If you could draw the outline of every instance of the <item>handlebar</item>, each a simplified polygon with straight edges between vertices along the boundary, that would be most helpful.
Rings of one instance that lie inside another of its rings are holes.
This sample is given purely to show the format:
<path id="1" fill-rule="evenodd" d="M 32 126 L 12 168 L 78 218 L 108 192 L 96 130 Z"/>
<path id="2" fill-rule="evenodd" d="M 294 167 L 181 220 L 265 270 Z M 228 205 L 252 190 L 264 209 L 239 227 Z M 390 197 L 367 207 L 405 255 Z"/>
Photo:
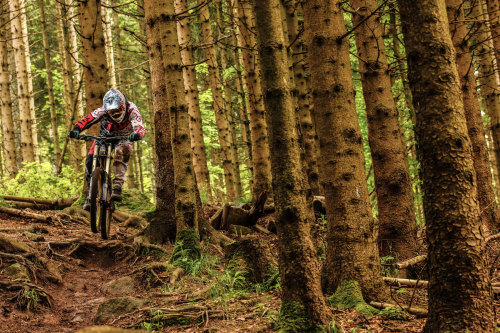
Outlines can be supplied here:
<path id="1" fill-rule="evenodd" d="M 119 140 L 128 139 L 129 137 L 128 135 L 120 136 L 113 136 L 111 137 L 101 136 L 83 135 L 79 135 L 79 137 L 75 139 L 86 141 L 97 140 L 106 142 L 107 141 L 115 141 Z"/>

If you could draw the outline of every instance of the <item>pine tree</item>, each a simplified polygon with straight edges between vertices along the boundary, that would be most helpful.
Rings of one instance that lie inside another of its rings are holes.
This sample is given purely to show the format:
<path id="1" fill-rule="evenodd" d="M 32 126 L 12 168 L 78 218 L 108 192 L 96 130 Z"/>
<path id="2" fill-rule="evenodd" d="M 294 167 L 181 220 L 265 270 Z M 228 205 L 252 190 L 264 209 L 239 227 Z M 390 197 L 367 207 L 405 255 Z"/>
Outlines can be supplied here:
<path id="1" fill-rule="evenodd" d="M 7 11 L 4 1 L 0 1 L 2 9 L 0 13 L 0 60 L 1 64 L 0 73 L 0 105 L 1 113 L 3 153 L 5 170 L 11 177 L 17 175 L 18 169 L 16 160 L 17 156 L 14 128 L 15 129 L 12 111 L 12 101 L 10 93 L 9 61 L 7 47 L 7 41 L 9 37 L 8 29 L 9 27 L 7 23 L 9 19 Z"/>
<path id="2" fill-rule="evenodd" d="M 450 36 L 444 0 L 422 0 L 417 7 L 412 0 L 398 0 L 407 54 L 410 85 L 417 110 L 416 131 L 421 157 L 428 250 L 429 294 L 429 314 L 424 332 L 493 332 L 493 317 L 491 285 L 486 259 L 485 244 L 477 198 L 475 174 L 460 88 L 460 82 L 455 64 L 455 53 Z"/>
<path id="3" fill-rule="evenodd" d="M 343 15 L 340 5 L 341 1 L 331 1 L 311 0 L 303 3 L 309 67 L 310 67 L 312 93 L 320 145 L 320 178 L 325 194 L 328 228 L 326 261 L 322 273 L 322 281 L 323 291 L 332 294 L 343 281 L 354 280 L 358 282 L 365 297 L 371 299 L 385 297 L 384 283 L 381 276 L 376 235 L 376 226 L 370 206 L 366 181 L 362 140 L 354 99 L 354 87 L 351 75 L 349 52 L 349 41 L 345 38 L 341 38 L 346 32 Z"/>
<path id="4" fill-rule="evenodd" d="M 384 28 L 381 22 L 379 13 L 372 14 L 379 6 L 376 0 L 350 0 L 351 5 L 354 9 L 353 16 L 353 25 L 358 27 L 354 31 L 359 60 L 359 67 L 366 109 L 369 137 L 377 198 L 379 217 L 379 238 L 383 256 L 395 253 L 400 260 L 410 258 L 416 255 L 417 246 L 416 239 L 416 224 L 413 199 L 413 191 L 407 158 L 404 140 L 399 122 L 398 113 L 392 93 L 387 59 L 385 54 L 383 37 Z"/>
<path id="5" fill-rule="evenodd" d="M 298 138 L 296 130 L 296 117 L 293 107 L 293 100 L 290 92 L 288 59 L 281 21 L 279 0 L 255 0 L 255 8 L 258 37 L 259 37 L 265 105 L 268 112 L 267 119 L 271 156 L 273 193 L 277 210 L 276 216 L 280 259 L 280 272 L 282 288 L 281 320 L 305 321 L 306 325 L 296 330 L 304 332 L 326 327 L 330 319 L 330 315 L 320 288 L 319 269 L 310 235 L 310 226 L 313 216 L 307 206 L 306 195 L 307 183 L 298 161 L 300 157 Z"/>

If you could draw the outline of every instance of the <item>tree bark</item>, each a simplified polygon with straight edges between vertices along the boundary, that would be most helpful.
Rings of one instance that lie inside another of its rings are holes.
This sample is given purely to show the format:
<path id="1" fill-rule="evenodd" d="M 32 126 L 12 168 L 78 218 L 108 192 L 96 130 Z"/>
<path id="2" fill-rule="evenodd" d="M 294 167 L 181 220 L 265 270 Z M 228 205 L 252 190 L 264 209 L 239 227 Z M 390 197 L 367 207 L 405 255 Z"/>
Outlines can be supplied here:
<path id="1" fill-rule="evenodd" d="M 145 5 L 145 12 L 148 29 L 156 29 L 161 39 L 161 54 L 156 45 L 152 45 L 161 56 L 163 63 L 167 102 L 170 118 L 172 155 L 175 179 L 175 215 L 178 240 L 191 231 L 198 232 L 198 211 L 196 203 L 196 183 L 193 166 L 190 141 L 188 109 L 185 100 L 179 44 L 177 37 L 177 30 L 175 18 L 174 0 L 146 0 Z M 166 161 L 158 159 L 158 164 Z M 159 141 L 155 141 L 159 150 Z M 153 71 L 157 67 L 152 67 Z"/>
<path id="2" fill-rule="evenodd" d="M 162 56 L 161 47 L 160 22 L 156 22 L 159 18 L 156 12 L 156 5 L 151 1 L 145 1 L 145 12 L 146 28 L 150 66 L 152 89 L 152 98 L 154 114 L 155 162 L 156 184 L 156 215 L 151 221 L 149 233 L 150 237 L 163 243 L 169 240 L 175 240 L 176 231 L 175 212 L 175 187 L 173 157 L 172 153 L 171 128 L 167 98 L 166 85 L 165 87 L 166 74 Z"/>
<path id="3" fill-rule="evenodd" d="M 267 121 L 271 154 L 273 192 L 277 211 L 278 246 L 280 255 L 280 272 L 282 284 L 281 320 L 293 317 L 297 321 L 298 309 L 304 313 L 304 317 L 309 327 L 300 327 L 298 331 L 307 331 L 312 328 L 325 327 L 331 319 L 320 288 L 319 269 L 310 235 L 310 224 L 314 221 L 306 199 L 307 185 L 299 161 L 300 156 L 295 115 L 289 84 L 289 73 L 285 39 L 282 31 L 279 0 L 255 0 L 256 23 L 259 40 L 264 89 L 264 99 L 267 111 Z"/>
<path id="4" fill-rule="evenodd" d="M 0 15 L 0 59 L 1 63 L 0 74 L 0 102 L 3 146 L 4 156 L 4 164 L 6 172 L 7 172 L 11 178 L 17 174 L 18 170 L 16 159 L 17 159 L 17 153 L 15 139 L 15 129 L 12 110 L 12 103 L 10 91 L 9 62 L 7 46 L 7 41 L 9 38 L 8 27 L 7 23 L 9 19 L 7 12 L 2 11 Z M 5 5 L 2 0 L 1 4 Z"/>
<path id="5" fill-rule="evenodd" d="M 481 211 L 481 216 L 488 229 L 492 231 L 500 228 L 497 213 L 497 204 L 493 189 L 489 158 L 481 112 L 476 90 L 476 81 L 473 69 L 472 57 L 467 38 L 467 28 L 465 24 L 465 18 L 462 0 L 446 0 L 448 18 L 450 31 L 456 54 L 456 63 L 460 81 L 463 98 L 464 108 L 467 124 L 469 137 L 472 145 L 472 155 L 476 172 L 478 199 Z"/>
<path id="6" fill-rule="evenodd" d="M 83 0 L 79 2 L 80 14 L 79 13 L 80 28 L 80 35 L 82 46 L 82 53 L 84 68 L 85 94 L 86 98 L 86 113 L 90 113 L 102 105 L 102 99 L 107 90 L 107 69 L 104 40 L 102 25 L 100 21 L 101 15 L 101 0 Z M 91 134 L 97 134 L 99 129 L 95 125 L 90 131 Z"/>
<path id="7" fill-rule="evenodd" d="M 101 19 L 105 45 L 106 60 L 108 69 L 108 84 L 110 88 L 118 89 L 117 84 L 116 77 L 115 60 L 113 47 L 112 26 L 110 12 L 109 14 L 110 9 L 106 7 L 110 2 L 106 3 L 106 1 L 103 2 L 105 6 L 101 6 L 101 13 L 102 17 Z"/>
<path id="8" fill-rule="evenodd" d="M 43 51 L 45 60 L 45 64 L 47 75 L 47 83 L 49 103 L 50 113 L 51 129 L 53 141 L 54 149 L 54 165 L 56 165 L 59 160 L 60 156 L 60 150 L 58 130 L 57 118 L 54 95 L 51 60 L 50 56 L 45 13 L 45 5 L 43 0 L 38 0 L 38 3 L 40 11 L 40 18 L 42 29 L 42 33 Z"/>
<path id="9" fill-rule="evenodd" d="M 36 136 L 36 124 L 33 116 L 34 108 L 32 110 L 32 101 L 33 97 L 31 88 L 28 64 L 29 52 L 29 47 L 25 42 L 22 20 L 22 17 L 25 16 L 25 8 L 23 0 L 14 0 L 8 1 L 10 12 L 10 20 L 12 44 L 16 69 L 17 81 L 18 100 L 20 117 L 21 143 L 21 153 L 23 162 L 31 162 L 36 161 L 36 148 L 34 140 Z"/>
<path id="10" fill-rule="evenodd" d="M 376 239 L 376 224 L 371 211 L 365 175 L 364 158 L 361 133 L 355 107 L 353 82 L 351 76 L 348 39 L 337 40 L 346 33 L 340 1 L 328 1 L 312 0 L 303 3 L 305 28 L 311 77 L 312 93 L 320 145 L 320 179 L 324 188 L 328 223 L 327 248 L 327 257 L 322 273 L 323 290 L 328 293 L 333 293 L 343 280 L 354 280 L 359 283 L 364 297 L 370 300 L 385 298 L 385 287 L 381 277 L 379 257 Z"/>
<path id="11" fill-rule="evenodd" d="M 251 139 L 253 175 L 252 194 L 253 202 L 257 199 L 261 193 L 265 191 L 270 192 L 271 186 L 271 171 L 269 147 L 267 133 L 267 127 L 265 117 L 265 111 L 259 69 L 259 59 L 256 51 L 255 28 L 254 15 L 251 1 L 245 0 L 234 1 L 234 4 L 237 8 L 239 25 L 238 44 L 242 51 L 243 65 L 245 71 L 244 80 L 246 84 L 247 92 Z"/>
<path id="12" fill-rule="evenodd" d="M 486 0 L 487 8 L 489 15 L 489 23 L 492 36 L 493 40 L 493 46 L 494 46 L 497 69 L 497 71 L 500 67 L 500 4 L 499 0 Z"/>
<path id="13" fill-rule="evenodd" d="M 317 142 L 315 138 L 315 131 L 311 116 L 309 102 L 310 98 L 309 94 L 309 90 L 306 78 L 306 49 L 303 38 L 303 32 L 296 31 L 293 34 L 289 26 L 289 40 L 294 43 L 291 45 L 293 64 L 294 79 L 297 91 L 297 103 L 300 127 L 304 148 L 304 155 L 307 166 L 307 172 L 308 182 L 313 195 L 320 195 L 319 176 L 317 157 L 319 152 Z M 297 13 L 302 4 L 296 2 L 293 14 L 288 14 L 289 17 L 293 15 L 293 20 L 298 20 Z M 292 11 L 291 4 L 289 4 L 288 12 Z M 298 25 L 294 25 L 298 29 Z"/>
<path id="14" fill-rule="evenodd" d="M 450 35 L 444 0 L 422 0 L 417 7 L 412 0 L 398 0 L 407 54 L 410 84 L 417 111 L 416 133 L 421 156 L 428 249 L 429 293 L 429 316 L 423 332 L 493 332 L 493 313 L 491 288 L 485 243 L 476 191 L 476 179 L 460 87 L 460 82 L 455 64 L 455 54 Z"/>
<path id="15" fill-rule="evenodd" d="M 363 93 L 366 109 L 369 138 L 369 142 L 371 150 L 379 216 L 379 242 L 382 257 L 396 252 L 397 257 L 402 260 L 415 256 L 417 251 L 416 234 L 416 224 L 413 197 L 413 192 L 404 138 L 399 123 L 398 113 L 392 93 L 388 64 L 384 48 L 384 42 L 382 37 L 384 30 L 379 13 L 372 14 L 379 6 L 377 0 L 350 0 L 351 5 L 354 9 L 353 19 L 353 25 L 358 27 L 354 32 L 357 48 Z"/>
<path id="16" fill-rule="evenodd" d="M 212 200 L 212 193 L 209 174 L 203 133 L 201 113 L 199 103 L 199 95 L 196 78 L 196 70 L 193 52 L 191 30 L 189 23 L 188 7 L 186 0 L 175 0 L 176 13 L 182 14 L 177 22 L 179 44 L 181 47 L 181 57 L 183 65 L 183 73 L 186 96 L 190 118 L 190 129 L 191 145 L 193 152 L 193 164 L 200 193 L 206 193 L 209 199 Z"/>
<path id="17" fill-rule="evenodd" d="M 478 79 L 480 86 L 479 90 L 483 100 L 484 105 L 491 119 L 491 126 L 492 130 L 495 156 L 497 163 L 496 168 L 500 170 L 500 94 L 498 91 L 499 84 L 498 75 L 496 71 L 494 51 L 492 44 L 490 31 L 487 23 L 488 17 L 487 13 L 483 13 L 482 4 L 481 0 L 474 0 L 469 2 L 472 7 L 470 13 L 469 17 L 473 22 L 471 29 L 474 33 L 473 44 L 475 54 L 478 60 Z"/>
<path id="18" fill-rule="evenodd" d="M 233 144 L 229 130 L 229 126 L 227 118 L 226 110 L 224 110 L 224 103 L 220 81 L 220 74 L 217 63 L 217 59 L 215 47 L 215 41 L 210 21 L 209 5 L 207 4 L 200 7 L 200 19 L 202 28 L 203 42 L 207 45 L 205 48 L 205 54 L 207 58 L 207 62 L 209 74 L 209 83 L 213 99 L 213 104 L 222 155 L 222 162 L 224 173 L 227 201 L 233 201 L 236 199 L 234 173 L 233 167 L 234 163 L 231 147 Z"/>

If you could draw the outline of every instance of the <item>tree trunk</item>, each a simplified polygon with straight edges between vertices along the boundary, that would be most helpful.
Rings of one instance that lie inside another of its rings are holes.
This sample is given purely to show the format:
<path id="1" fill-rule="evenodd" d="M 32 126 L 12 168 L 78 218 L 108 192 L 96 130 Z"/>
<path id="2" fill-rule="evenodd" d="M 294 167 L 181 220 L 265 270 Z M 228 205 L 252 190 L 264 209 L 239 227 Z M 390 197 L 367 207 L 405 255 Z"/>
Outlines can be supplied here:
<path id="1" fill-rule="evenodd" d="M 176 239 L 181 240 L 185 237 L 198 232 L 198 211 L 196 203 L 196 183 L 193 166 L 190 142 L 188 109 L 185 100 L 180 53 L 175 17 L 174 0 L 146 0 L 145 5 L 146 20 L 149 30 L 157 29 L 156 33 L 161 37 L 161 57 L 165 71 L 165 89 L 167 97 L 166 101 L 170 116 L 172 155 L 175 178 L 175 215 L 177 232 Z M 156 52 L 160 51 L 156 44 L 149 48 L 151 58 L 153 46 Z M 165 160 L 158 159 L 158 163 L 165 163 Z M 161 147 L 157 139 L 157 151 Z M 191 241 L 199 242 L 199 239 L 192 238 Z M 151 69 L 156 70 L 156 66 Z M 189 248 L 189 244 L 185 243 Z"/>
<path id="2" fill-rule="evenodd" d="M 9 20 L 8 14 L 4 11 L 0 13 L 0 59 L 1 63 L 0 74 L 0 103 L 2 130 L 2 139 L 4 155 L 4 163 L 6 172 L 12 177 L 16 175 L 18 171 L 16 159 L 17 157 L 17 153 L 15 139 L 15 129 L 12 110 L 12 102 L 10 92 L 9 61 L 7 46 L 7 41 L 9 38 L 8 27 L 7 23 Z M 1 5 L 4 5 L 3 0 Z"/>
<path id="3" fill-rule="evenodd" d="M 118 12 L 115 10 L 112 11 L 113 25 L 113 36 L 115 41 L 113 44 L 115 47 L 114 58 L 116 62 L 115 70 L 116 84 L 119 89 L 122 89 L 123 79 L 122 80 L 123 74 L 123 64 L 122 49 L 121 40 L 122 40 L 120 27 L 119 22 Z M 141 32 L 143 30 L 141 27 Z"/>
<path id="4" fill-rule="evenodd" d="M 271 155 L 273 192 L 277 211 L 276 215 L 280 258 L 280 270 L 282 289 L 281 320 L 285 321 L 290 318 L 295 321 L 302 316 L 308 327 L 300 327 L 297 331 L 311 331 L 320 327 L 324 327 L 329 323 L 330 315 L 320 288 L 319 269 L 310 235 L 310 225 L 314 218 L 306 200 L 307 185 L 299 161 L 300 156 L 296 126 L 296 119 L 288 80 L 289 74 L 286 46 L 281 24 L 279 0 L 256 0 L 254 3 L 257 22 L 257 30 L 260 42 L 260 50 L 264 89 L 265 89 L 264 100 L 268 111 L 267 118 Z"/>
<path id="5" fill-rule="evenodd" d="M 233 144 L 229 130 L 229 126 L 225 109 L 220 81 L 220 74 L 218 69 L 216 52 L 214 43 L 215 42 L 210 21 L 209 5 L 203 5 L 200 9 L 200 19 L 202 28 L 203 42 L 207 45 L 205 48 L 205 54 L 207 58 L 207 62 L 209 74 L 209 82 L 212 93 L 214 110 L 222 155 L 222 166 L 223 164 L 227 201 L 233 201 L 236 199 L 234 175 L 233 167 L 234 163 L 231 147 Z"/>
<path id="6" fill-rule="evenodd" d="M 398 114 L 392 92 L 387 59 L 385 54 L 383 37 L 384 28 L 381 22 L 381 15 L 377 13 L 372 15 L 379 5 L 376 0 L 351 0 L 350 2 L 354 9 L 353 20 L 353 25 L 358 27 L 354 32 L 356 41 L 364 100 L 365 100 L 369 137 L 373 166 L 379 216 L 379 241 L 381 245 L 381 255 L 385 256 L 395 252 L 400 261 L 416 255 L 417 248 L 416 237 L 416 224 L 413 197 L 413 191 L 407 158 L 405 142 L 400 128 Z"/>
<path id="7" fill-rule="evenodd" d="M 130 162 L 129 162 L 127 171 L 126 176 L 126 184 L 128 189 L 137 189 L 135 166 L 133 155 L 131 155 L 130 158 Z M 135 143 L 134 146 L 138 146 Z M 134 152 L 131 153 L 134 154 Z"/>
<path id="8" fill-rule="evenodd" d="M 232 143 L 231 148 L 231 156 L 234 179 L 235 198 L 238 200 L 242 199 L 243 192 L 240 173 L 240 158 L 238 148 L 236 130 L 235 114 L 233 110 L 233 91 L 236 90 L 224 74 L 228 70 L 230 69 L 230 64 L 228 64 L 228 54 L 231 52 L 223 47 L 219 48 L 219 56 L 221 60 L 221 69 L 220 71 L 221 75 L 220 79 L 224 87 L 224 93 L 223 97 L 224 103 L 224 108 L 228 124 L 228 128 Z M 219 35 L 223 36 L 224 34 L 225 26 L 223 10 L 221 2 L 217 11 L 217 21 L 219 29 Z"/>
<path id="9" fill-rule="evenodd" d="M 423 332 L 493 332 L 493 316 L 491 288 L 484 237 L 477 198 L 475 173 L 460 89 L 460 82 L 455 64 L 455 54 L 450 35 L 444 0 L 422 0 L 417 7 L 412 0 L 398 0 L 407 54 L 410 84 L 417 111 L 416 133 L 421 156 L 428 249 L 429 293 L 429 316 Z"/>
<path id="10" fill-rule="evenodd" d="M 486 0 L 487 8 L 489 15 L 489 23 L 491 32 L 493 39 L 493 46 L 494 46 L 497 69 L 497 71 L 500 67 L 500 4 L 499 0 Z"/>
<path id="11" fill-rule="evenodd" d="M 292 33 L 289 26 L 289 40 L 294 43 L 291 45 L 293 64 L 294 79 L 297 91 L 297 101 L 300 129 L 302 136 L 304 147 L 304 155 L 307 166 L 307 172 L 308 182 L 313 195 L 319 195 L 320 193 L 318 169 L 317 156 L 319 152 L 315 136 L 315 130 L 312 121 L 309 102 L 309 90 L 306 79 L 306 50 L 303 38 L 303 33 L 296 32 Z M 295 11 L 293 14 L 294 20 L 297 20 L 297 9 L 301 7 L 301 3 L 295 3 Z M 289 6 L 288 13 L 292 10 Z"/>
<path id="12" fill-rule="evenodd" d="M 109 14 L 110 9 L 106 7 L 108 4 L 106 0 L 102 4 L 106 6 L 101 6 L 101 11 L 102 19 L 101 19 L 104 38 L 105 43 L 105 47 L 106 59 L 108 71 L 108 84 L 110 88 L 117 89 L 115 62 L 113 46 L 112 27 L 110 12 Z"/>
<path id="13" fill-rule="evenodd" d="M 474 31 L 473 45 L 475 54 L 478 59 L 478 79 L 480 86 L 479 90 L 483 100 L 484 105 L 491 119 L 491 123 L 495 154 L 497 162 L 497 169 L 500 169 L 500 95 L 498 91 L 499 83 L 496 71 L 494 51 L 491 41 L 491 36 L 487 23 L 488 17 L 487 13 L 483 13 L 482 4 L 480 0 L 474 0 L 470 2 L 472 8 L 469 18 L 474 21 L 470 31 Z"/>
<path id="14" fill-rule="evenodd" d="M 12 45 L 14 52 L 15 67 L 16 67 L 18 99 L 20 118 L 21 142 L 21 152 L 23 162 L 31 162 L 36 161 L 36 147 L 33 139 L 36 137 L 36 124 L 33 116 L 34 110 L 31 106 L 33 97 L 29 82 L 30 78 L 28 65 L 29 51 L 29 46 L 25 44 L 25 39 L 23 36 L 23 30 L 22 17 L 25 16 L 25 8 L 23 0 L 13 0 L 8 2 L 10 11 L 10 18 Z"/>
<path id="15" fill-rule="evenodd" d="M 43 49 L 45 61 L 45 65 L 47 74 L 47 82 L 49 102 L 50 111 L 51 129 L 53 141 L 54 149 L 54 165 L 56 165 L 59 160 L 60 156 L 60 151 L 58 129 L 56 109 L 55 105 L 53 84 L 52 71 L 51 59 L 49 49 L 49 44 L 47 32 L 47 28 L 45 14 L 45 5 L 43 0 L 38 0 L 39 7 L 40 11 L 40 18 L 42 29 L 42 35 Z"/>
<path id="16" fill-rule="evenodd" d="M 165 69 L 162 57 L 161 46 L 160 24 L 154 20 L 158 19 L 156 5 L 152 0 L 150 1 L 145 1 L 145 11 L 146 27 L 152 87 L 152 98 L 154 114 L 155 167 L 156 179 L 156 215 L 151 221 L 149 235 L 152 239 L 163 243 L 169 240 L 175 240 L 176 230 L 175 213 L 175 197 L 174 164 L 172 152 L 171 128 L 167 100 L 167 96 L 165 83 L 166 77 Z"/>
<path id="17" fill-rule="evenodd" d="M 385 287 L 381 277 L 380 266 L 376 235 L 376 224 L 371 211 L 365 175 L 364 158 L 361 133 L 356 112 L 349 56 L 349 41 L 345 38 L 338 40 L 345 32 L 343 15 L 340 5 L 341 1 L 329 1 L 325 3 L 319 0 L 312 0 L 303 3 L 304 17 L 313 100 L 320 145 L 320 179 L 324 188 L 328 222 L 327 251 L 326 263 L 323 267 L 322 276 L 323 291 L 332 294 L 343 281 L 354 280 L 358 282 L 364 296 L 371 300 L 385 296 Z"/>
<path id="18" fill-rule="evenodd" d="M 251 1 L 245 0 L 235 1 L 234 2 L 238 12 L 239 24 L 238 44 L 242 51 L 243 64 L 245 72 L 244 78 L 247 90 L 248 106 L 250 122 L 250 130 L 252 146 L 252 159 L 253 173 L 252 198 L 254 202 L 261 193 L 265 191 L 269 192 L 271 188 L 271 174 L 270 157 L 265 116 L 265 111 L 259 69 L 259 62 L 256 50 L 255 29 L 254 15 Z"/>
<path id="19" fill-rule="evenodd" d="M 107 90 L 107 68 L 105 52 L 104 38 L 101 21 L 101 0 L 84 0 L 79 2 L 80 14 L 79 13 L 80 29 L 80 34 L 82 46 L 82 52 L 84 68 L 85 93 L 86 99 L 86 114 L 90 113 L 102 105 L 102 99 Z M 90 131 L 93 135 L 98 133 L 98 126 L 94 126 Z"/>
<path id="20" fill-rule="evenodd" d="M 83 100 L 82 75 L 82 70 L 79 58 L 80 51 L 79 53 L 80 48 L 78 44 L 78 40 L 77 33 L 74 22 L 69 22 L 68 33 L 69 43 L 72 56 L 69 57 L 73 79 L 72 88 L 73 92 L 71 94 L 73 97 L 71 107 L 72 112 L 76 115 L 76 119 L 81 119 L 86 115 Z M 73 158 L 78 169 L 82 164 L 87 152 L 85 142 L 81 141 L 77 141 L 73 143 L 75 146 L 73 154 L 74 154 Z M 77 16 L 75 7 L 69 7 L 69 16 L 73 17 Z M 73 126 L 72 122 L 69 126 Z"/>
<path id="21" fill-rule="evenodd" d="M 211 192 L 210 178 L 207 163 L 205 145 L 203 135 L 202 121 L 199 103 L 199 95 L 196 78 L 196 70 L 193 52 L 191 32 L 189 21 L 188 9 L 186 0 L 175 0 L 176 13 L 182 13 L 177 23 L 179 43 L 181 47 L 181 57 L 183 65 L 183 74 L 187 101 L 190 118 L 190 127 L 191 145 L 193 152 L 193 164 L 200 193 L 205 193 L 211 201 L 212 194 Z"/>
<path id="22" fill-rule="evenodd" d="M 492 231 L 499 229 L 500 225 L 496 215 L 497 205 L 493 189 L 489 158 L 481 112 L 476 90 L 476 80 L 474 74 L 471 54 L 467 40 L 467 28 L 465 24 L 465 18 L 462 0 L 446 0 L 448 19 L 450 23 L 450 30 L 456 53 L 456 63 L 462 90 L 465 115 L 467 123 L 469 137 L 471 141 L 474 166 L 476 172 L 478 199 L 482 217 L 485 225 Z"/>

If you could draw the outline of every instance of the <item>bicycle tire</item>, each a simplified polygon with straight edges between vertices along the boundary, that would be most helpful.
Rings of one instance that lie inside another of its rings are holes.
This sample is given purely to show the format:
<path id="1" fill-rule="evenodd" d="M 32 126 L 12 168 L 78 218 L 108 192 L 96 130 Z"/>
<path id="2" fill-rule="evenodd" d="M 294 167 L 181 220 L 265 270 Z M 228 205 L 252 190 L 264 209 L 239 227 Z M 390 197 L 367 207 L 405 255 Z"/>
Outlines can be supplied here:
<path id="1" fill-rule="evenodd" d="M 111 180 L 109 175 L 104 171 L 102 173 L 102 179 L 104 179 L 107 185 L 107 192 L 106 199 L 102 205 L 100 211 L 100 225 L 99 223 L 101 234 L 101 239 L 108 239 L 110 232 L 110 227 L 112 215 L 111 210 L 111 204 L 110 200 L 111 194 Z M 103 183 L 101 188 L 105 187 Z"/>
<path id="2" fill-rule="evenodd" d="M 100 208 L 99 201 L 101 196 L 102 186 L 101 188 L 102 182 L 102 171 L 100 167 L 96 167 L 92 175 L 91 181 L 90 196 L 90 218 L 91 230 L 94 234 L 98 232 L 98 223 L 100 218 L 100 214 L 99 209 Z"/>

